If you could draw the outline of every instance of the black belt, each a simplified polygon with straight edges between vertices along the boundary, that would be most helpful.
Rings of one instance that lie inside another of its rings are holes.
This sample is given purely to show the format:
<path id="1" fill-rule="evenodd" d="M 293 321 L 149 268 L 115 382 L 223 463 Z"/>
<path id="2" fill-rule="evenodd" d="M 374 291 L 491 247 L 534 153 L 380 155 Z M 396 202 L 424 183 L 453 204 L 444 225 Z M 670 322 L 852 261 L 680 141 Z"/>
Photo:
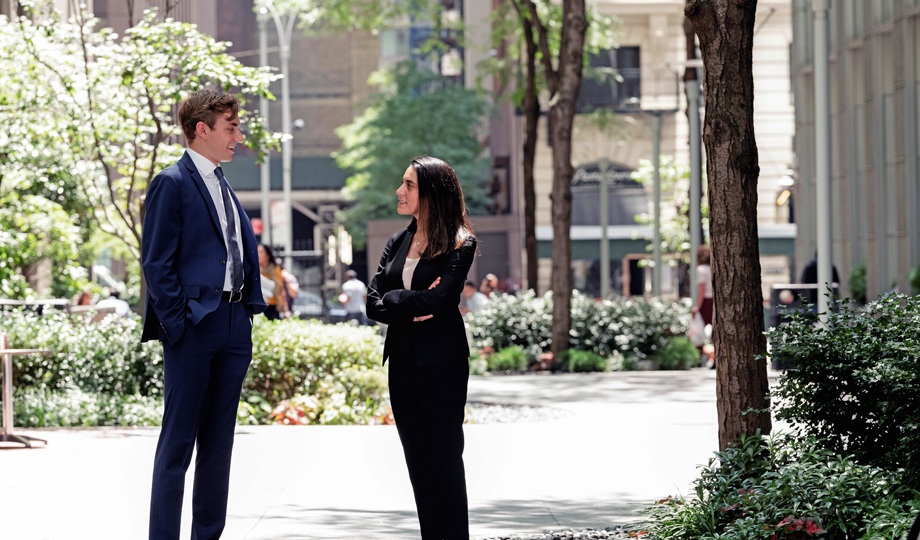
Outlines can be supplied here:
<path id="1" fill-rule="evenodd" d="M 222 300 L 226 301 L 230 303 L 237 303 L 241 302 L 242 298 L 242 291 L 223 291 Z"/>

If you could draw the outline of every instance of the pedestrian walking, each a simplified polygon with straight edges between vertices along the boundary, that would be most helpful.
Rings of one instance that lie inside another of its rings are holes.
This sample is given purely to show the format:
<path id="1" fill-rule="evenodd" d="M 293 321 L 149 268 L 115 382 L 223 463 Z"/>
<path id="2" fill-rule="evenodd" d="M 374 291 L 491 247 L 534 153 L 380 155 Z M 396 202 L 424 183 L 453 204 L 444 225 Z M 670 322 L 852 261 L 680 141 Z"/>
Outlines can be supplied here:
<path id="1" fill-rule="evenodd" d="M 697 252 L 697 285 L 698 289 L 697 298 L 697 303 L 692 310 L 692 315 L 695 319 L 698 313 L 703 323 L 702 331 L 705 332 L 705 326 L 712 326 L 713 318 L 713 296 L 711 263 L 711 250 L 709 246 L 705 245 L 699 245 Z M 702 356 L 705 339 L 696 341 L 697 346 Z"/>
<path id="2" fill-rule="evenodd" d="M 257 245 L 251 224 L 225 177 L 219 163 L 232 160 L 237 145 L 245 139 L 239 129 L 239 102 L 236 96 L 205 89 L 189 96 L 180 107 L 177 115 L 189 147 L 183 156 L 152 179 L 146 194 L 141 260 L 147 289 L 142 341 L 160 340 L 164 348 L 164 414 L 154 461 L 149 526 L 149 540 L 179 540 L 186 471 L 197 448 L 192 505 L 191 538 L 213 540 L 220 538 L 226 519 L 232 446 L 242 384 L 252 358 L 252 317 L 266 308 L 261 295 Z"/>
<path id="3" fill-rule="evenodd" d="M 452 168 L 446 162 L 430 157 L 414 158 L 403 176 L 403 183 L 396 192 L 398 198 L 397 213 L 414 217 L 408 227 L 390 237 L 384 249 L 375 275 L 368 289 L 367 312 L 370 319 L 389 325 L 382 358 L 390 360 L 389 383 L 392 408 L 414 492 L 422 540 L 469 540 L 468 506 L 463 458 L 464 441 L 462 428 L 469 375 L 469 350 L 462 317 L 458 308 L 461 293 L 476 252 L 476 241 L 466 214 L 462 189 Z"/>
<path id="4" fill-rule="evenodd" d="M 339 298 L 347 312 L 346 321 L 356 320 L 359 325 L 363 326 L 367 324 L 366 309 L 367 289 L 366 285 L 357 278 L 357 272 L 352 269 L 345 272 L 346 280 L 342 287 L 342 293 Z"/>

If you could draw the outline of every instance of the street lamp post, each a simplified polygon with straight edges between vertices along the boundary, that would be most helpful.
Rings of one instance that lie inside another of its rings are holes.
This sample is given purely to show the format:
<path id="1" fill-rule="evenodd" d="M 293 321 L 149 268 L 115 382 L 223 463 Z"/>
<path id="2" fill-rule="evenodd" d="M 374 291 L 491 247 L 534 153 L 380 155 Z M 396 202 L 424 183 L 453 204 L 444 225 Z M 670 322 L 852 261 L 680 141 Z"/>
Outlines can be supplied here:
<path id="1" fill-rule="evenodd" d="M 610 292 L 610 265 L 608 227 L 609 221 L 609 183 L 608 179 L 609 161 L 605 158 L 600 160 L 598 164 L 600 173 L 600 226 L 601 233 L 600 256 L 600 295 L 602 299 L 606 299 Z"/>
<path id="2" fill-rule="evenodd" d="M 260 167 L 261 181 L 261 214 L 263 226 L 262 231 L 262 244 L 272 245 L 272 234 L 270 214 L 270 193 L 271 189 L 270 178 L 270 149 L 263 147 L 264 158 Z M 267 56 L 267 12 L 263 7 L 259 11 L 257 16 L 260 42 L 260 67 L 264 68 L 268 65 Z M 259 105 L 263 120 L 263 126 L 266 132 L 269 128 L 269 106 L 267 97 L 261 96 Z"/>
<path id="3" fill-rule="evenodd" d="M 289 61 L 291 53 L 290 45 L 295 23 L 297 19 L 297 13 L 286 14 L 287 20 L 283 22 L 281 16 L 270 0 L 262 0 L 260 11 L 266 10 L 270 12 L 275 24 L 279 40 L 282 78 L 282 131 L 286 137 L 282 142 L 283 182 L 283 210 L 286 224 L 283 228 L 283 243 L 285 254 L 284 264 L 288 269 L 292 268 L 293 232 L 291 196 L 291 165 L 292 159 L 290 85 Z"/>
<path id="4" fill-rule="evenodd" d="M 823 289 L 829 286 L 833 292 L 832 277 L 831 202 L 830 108 L 829 89 L 829 38 L 828 0 L 813 0 L 814 18 L 814 36 L 815 122 L 816 194 L 817 202 L 816 215 L 817 227 L 818 311 L 820 320 L 826 324 L 828 311 L 828 297 Z"/>

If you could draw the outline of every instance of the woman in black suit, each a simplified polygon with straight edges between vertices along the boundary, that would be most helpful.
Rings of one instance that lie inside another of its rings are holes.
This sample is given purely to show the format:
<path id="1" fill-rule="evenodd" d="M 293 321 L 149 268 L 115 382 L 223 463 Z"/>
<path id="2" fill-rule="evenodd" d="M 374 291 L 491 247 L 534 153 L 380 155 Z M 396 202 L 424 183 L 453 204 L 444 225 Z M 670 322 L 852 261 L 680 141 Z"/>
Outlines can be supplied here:
<path id="1" fill-rule="evenodd" d="M 367 290 L 367 316 L 388 326 L 383 361 L 390 359 L 389 384 L 392 409 L 408 467 L 415 498 L 423 540 L 469 539 L 468 508 L 463 460 L 464 439 L 462 430 L 469 372 L 469 350 L 462 317 L 458 307 L 461 293 L 476 252 L 476 241 L 466 214 L 462 190 L 454 172 L 447 163 L 430 156 L 412 159 L 398 191 L 398 214 L 414 216 L 408 228 L 391 236 L 385 247 L 376 273 Z"/>

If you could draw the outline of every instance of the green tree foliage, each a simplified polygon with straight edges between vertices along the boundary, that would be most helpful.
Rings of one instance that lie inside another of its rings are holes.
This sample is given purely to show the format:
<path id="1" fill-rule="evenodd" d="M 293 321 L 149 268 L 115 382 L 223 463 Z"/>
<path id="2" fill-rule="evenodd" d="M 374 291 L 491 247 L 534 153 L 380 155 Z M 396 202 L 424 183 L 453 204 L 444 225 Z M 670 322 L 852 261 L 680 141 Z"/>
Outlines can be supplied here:
<path id="1" fill-rule="evenodd" d="M 227 45 L 197 31 L 194 26 L 170 20 L 158 21 L 155 10 L 146 12 L 144 18 L 120 38 L 108 29 L 97 29 L 97 20 L 83 10 L 67 21 L 44 2 L 21 2 L 34 16 L 11 21 L 0 19 L 0 126 L 0 198 L 17 191 L 21 201 L 47 220 L 60 210 L 85 228 L 88 223 L 121 240 L 133 256 L 139 259 L 144 195 L 150 179 L 182 154 L 181 130 L 175 117 L 178 105 L 188 94 L 209 86 L 237 92 L 244 101 L 247 95 L 271 96 L 267 88 L 274 76 L 267 70 L 245 67 L 223 52 Z M 258 116 L 241 110 L 241 120 L 249 126 L 246 144 L 254 148 L 275 144 L 282 136 L 265 132 Z M 8 250 L 27 249 L 13 240 L 5 222 L 3 244 Z M 68 256 L 74 250 L 44 250 L 43 256 Z M 56 207 L 21 197 L 25 193 L 51 201 Z M 36 231 L 53 231 L 50 225 Z M 85 241 L 90 233 L 80 235 Z"/>
<path id="2" fill-rule="evenodd" d="M 404 172 L 414 157 L 427 154 L 444 160 L 454 168 L 463 189 L 469 214 L 484 214 L 487 202 L 485 185 L 489 178 L 489 160 L 481 155 L 483 148 L 477 133 L 489 108 L 488 103 L 474 91 L 452 84 L 437 74 L 420 70 L 413 62 L 402 62 L 392 69 L 379 72 L 369 81 L 394 91 L 376 95 L 373 103 L 350 124 L 337 129 L 336 134 L 343 139 L 343 150 L 335 154 L 338 165 L 352 172 L 347 182 L 346 193 L 356 204 L 342 213 L 341 219 L 358 249 L 365 245 L 367 237 L 366 224 L 368 220 L 397 217 L 395 191 L 399 186 Z"/>
<path id="3" fill-rule="evenodd" d="M 661 223 L 661 253 L 680 255 L 680 260 L 688 264 L 692 263 L 690 235 L 690 220 L 689 215 L 690 205 L 688 189 L 690 178 L 690 165 L 677 162 L 672 156 L 664 155 L 660 157 L 659 170 L 662 200 Z M 654 188 L 654 167 L 650 160 L 640 160 L 640 168 L 632 174 L 633 179 L 639 181 L 649 194 Z M 707 180 L 703 170 L 701 205 L 701 216 L 704 229 L 708 227 L 708 199 L 706 194 Z M 637 224 L 654 225 L 654 214 L 650 204 L 649 212 L 636 216 Z M 653 242 L 649 241 L 647 252 L 652 252 L 654 248 Z"/>

